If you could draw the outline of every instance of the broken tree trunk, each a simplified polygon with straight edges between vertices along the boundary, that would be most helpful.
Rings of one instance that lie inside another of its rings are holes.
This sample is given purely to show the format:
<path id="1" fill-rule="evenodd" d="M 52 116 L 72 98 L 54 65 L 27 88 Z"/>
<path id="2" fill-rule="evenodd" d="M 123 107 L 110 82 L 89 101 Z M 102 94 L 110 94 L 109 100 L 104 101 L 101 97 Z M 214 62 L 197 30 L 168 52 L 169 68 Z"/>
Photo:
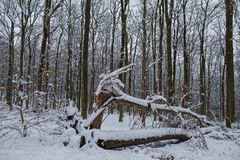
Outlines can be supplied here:
<path id="1" fill-rule="evenodd" d="M 162 128 L 160 129 L 155 129 L 139 130 L 119 131 L 109 131 L 93 130 L 91 134 L 91 137 L 96 144 L 100 147 L 106 149 L 111 149 L 130 146 L 135 145 L 145 144 L 164 140 L 170 140 L 175 139 L 180 141 L 181 142 L 188 140 L 193 136 L 190 133 L 185 130 L 178 128 Z M 86 140 L 86 136 L 83 135 L 81 138 L 81 147 L 87 142 L 90 140 Z"/>

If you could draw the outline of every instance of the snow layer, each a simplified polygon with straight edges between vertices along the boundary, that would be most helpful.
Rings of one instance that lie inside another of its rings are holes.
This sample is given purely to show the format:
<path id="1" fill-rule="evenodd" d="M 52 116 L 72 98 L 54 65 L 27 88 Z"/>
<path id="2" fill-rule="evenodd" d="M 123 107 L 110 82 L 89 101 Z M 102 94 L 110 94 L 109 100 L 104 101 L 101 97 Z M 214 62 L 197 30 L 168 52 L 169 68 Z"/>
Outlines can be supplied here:
<path id="1" fill-rule="evenodd" d="M 48 111 L 45 115 L 44 120 L 39 117 L 38 124 L 33 120 L 26 123 L 29 128 L 28 128 L 26 137 L 22 137 L 18 130 L 12 130 L 11 134 L 2 137 L 2 130 L 0 130 L 0 160 L 77 160 L 94 160 L 98 159 L 109 160 L 158 160 L 162 158 L 169 159 L 174 157 L 174 160 L 221 160 L 239 160 L 240 154 L 240 148 L 239 144 L 240 134 L 240 130 L 236 128 L 235 130 L 216 130 L 213 132 L 206 135 L 205 136 L 208 147 L 208 149 L 203 149 L 194 147 L 187 142 L 176 144 L 171 144 L 164 142 L 159 142 L 152 145 L 143 145 L 118 149 L 119 150 L 105 150 L 100 148 L 95 145 L 86 145 L 82 148 L 79 148 L 78 144 L 80 137 L 74 133 L 74 130 L 69 130 L 63 133 L 61 126 L 57 120 L 58 120 L 59 111 Z M 116 130 L 130 130 L 131 126 L 129 126 L 131 119 L 129 115 L 124 115 L 124 122 L 119 123 L 117 114 L 110 115 L 105 119 L 102 127 L 105 130 L 111 130 L 112 134 Z M 0 117 L 0 128 L 6 127 L 12 124 L 17 124 L 20 118 L 17 111 L 9 113 L 3 110 L 4 103 L 0 103 L 0 108 L 1 112 Z M 66 148 L 62 143 L 62 138 L 69 138 L 70 140 L 69 144 Z M 116 132 L 115 137 L 118 138 L 124 137 L 126 131 Z M 24 117 L 29 120 L 34 118 L 34 114 L 24 114 L 25 116 L 32 115 L 29 117 Z M 149 130 L 149 134 L 155 134 L 157 131 Z M 164 129 L 159 129 L 158 132 L 165 132 Z M 138 132 L 144 136 L 142 131 Z M 34 121 L 34 126 L 30 127 L 33 123 Z M 221 137 L 220 140 L 216 138 Z"/>
<path id="2" fill-rule="evenodd" d="M 76 106 L 74 106 L 74 102 L 72 101 L 70 101 L 70 103 L 68 107 L 66 109 L 67 116 L 73 116 L 74 114 L 78 112 L 78 110 Z"/>
<path id="3" fill-rule="evenodd" d="M 118 131 L 107 131 L 95 130 L 94 133 L 94 140 L 102 139 L 103 140 L 129 140 L 139 138 L 137 139 L 142 139 L 150 137 L 154 137 L 167 135 L 171 134 L 173 135 L 186 134 L 186 131 L 183 130 L 179 128 L 162 128 L 160 129 L 148 129 L 134 130 L 124 131 L 126 130 Z"/>

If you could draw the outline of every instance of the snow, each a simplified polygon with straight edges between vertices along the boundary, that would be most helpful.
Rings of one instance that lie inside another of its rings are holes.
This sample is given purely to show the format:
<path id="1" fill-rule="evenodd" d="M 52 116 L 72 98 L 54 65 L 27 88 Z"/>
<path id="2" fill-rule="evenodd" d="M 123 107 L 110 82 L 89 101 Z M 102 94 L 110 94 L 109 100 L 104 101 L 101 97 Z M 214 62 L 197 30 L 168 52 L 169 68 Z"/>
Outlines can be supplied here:
<path id="1" fill-rule="evenodd" d="M 161 100 L 165 102 L 167 102 L 167 100 L 164 96 L 160 95 L 152 95 L 154 96 L 150 96 L 146 98 L 152 100 L 152 102 L 156 101 L 157 100 Z"/>
<path id="2" fill-rule="evenodd" d="M 139 139 L 144 139 L 149 137 L 153 137 L 162 136 L 170 134 L 175 135 L 183 134 L 187 134 L 186 131 L 183 130 L 179 128 L 162 128 L 160 129 L 148 129 L 134 130 L 124 131 L 126 130 L 118 131 L 119 130 L 113 131 L 107 131 L 95 130 L 94 133 L 94 140 L 97 141 L 98 139 L 107 140 L 125 140 L 125 141 L 134 139 L 138 138 Z"/>
<path id="3" fill-rule="evenodd" d="M 70 103 L 68 107 L 66 109 L 67 116 L 73 116 L 74 114 L 78 112 L 78 110 L 76 106 L 74 106 L 74 102 L 72 101 L 70 101 Z"/>
<path id="4" fill-rule="evenodd" d="M 26 122 L 28 128 L 26 137 L 22 137 L 18 130 L 13 130 L 8 134 L 2 137 L 2 134 L 7 130 L 1 130 L 5 127 L 8 127 L 13 124 L 20 127 L 21 123 L 19 113 L 17 110 L 9 113 L 6 108 L 5 103 L 0 103 L 0 160 L 80 160 L 94 160 L 98 159 L 109 160 L 157 160 L 162 159 L 187 160 L 216 160 L 239 160 L 240 154 L 240 128 L 229 129 L 217 127 L 213 127 L 202 129 L 202 132 L 209 133 L 204 135 L 208 148 L 205 149 L 194 147 L 193 142 L 189 141 L 177 144 L 172 144 L 168 142 L 157 142 L 146 145 L 142 145 L 111 150 L 105 150 L 97 146 L 92 144 L 79 148 L 80 136 L 76 134 L 74 129 L 70 128 L 65 131 L 59 119 L 64 114 L 64 110 L 57 111 L 51 110 L 44 114 L 44 118 L 32 113 L 24 114 Z M 110 114 L 104 113 L 104 120 L 102 128 L 102 131 L 95 131 L 101 133 L 102 137 L 111 135 L 113 139 L 116 139 L 136 136 L 131 129 L 132 116 L 125 114 L 123 122 L 118 123 L 118 114 Z M 138 130 L 137 135 L 144 137 L 145 133 L 154 135 L 159 133 L 163 134 L 172 131 L 169 129 L 160 128 L 158 129 L 154 129 Z M 69 140 L 69 145 L 65 147 L 62 142 L 67 139 Z M 185 132 L 180 129 L 178 129 L 173 132 Z M 149 117 L 147 122 L 150 122 Z"/>
<path id="5" fill-rule="evenodd" d="M 28 137 L 24 139 L 18 139 L 11 148 L 8 148 L 0 149 L 0 159 L 3 160 L 58 160 L 94 160 L 98 159 L 111 160 L 115 159 L 120 160 L 127 160 L 125 159 L 134 160 L 147 160 L 152 159 L 149 156 L 141 154 L 141 155 L 135 153 L 131 153 L 131 151 L 116 151 L 104 150 L 100 148 L 96 147 L 90 148 L 88 146 L 81 149 L 77 148 L 67 147 L 61 146 L 60 144 L 56 145 L 46 145 L 39 141 Z"/>

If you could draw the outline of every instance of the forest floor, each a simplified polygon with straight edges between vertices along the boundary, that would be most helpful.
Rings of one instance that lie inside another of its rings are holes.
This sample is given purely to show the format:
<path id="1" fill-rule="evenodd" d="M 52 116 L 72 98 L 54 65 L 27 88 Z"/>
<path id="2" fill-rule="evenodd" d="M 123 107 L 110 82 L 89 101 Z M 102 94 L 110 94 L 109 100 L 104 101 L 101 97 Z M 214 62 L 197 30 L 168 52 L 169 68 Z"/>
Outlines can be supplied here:
<path id="1" fill-rule="evenodd" d="M 79 148 L 79 137 L 76 136 L 74 142 L 66 147 L 63 144 L 63 132 L 64 128 L 59 123 L 59 118 L 63 113 L 63 111 L 56 111 L 50 110 L 39 115 L 30 111 L 28 112 L 24 112 L 25 125 L 27 126 L 27 133 L 26 138 L 22 136 L 23 132 L 21 122 L 21 118 L 18 110 L 8 112 L 4 103 L 0 101 L 0 160 L 79 160 L 94 160 L 98 159 L 109 160 L 154 160 L 158 159 L 171 160 L 171 159 L 178 160 L 203 160 L 201 159 L 210 160 L 240 160 L 240 128 L 238 124 L 231 130 L 223 127 L 222 129 L 215 129 L 210 133 L 204 135 L 207 144 L 207 148 L 199 146 L 199 143 L 191 140 L 184 142 L 175 144 L 168 141 L 130 147 L 128 147 L 112 150 L 105 150 L 93 144 Z M 117 114 L 109 114 L 103 122 L 102 129 L 105 130 L 130 130 L 132 127 L 133 117 L 126 114 L 123 122 L 119 123 Z M 148 123 L 151 123 L 151 118 L 149 118 Z"/>

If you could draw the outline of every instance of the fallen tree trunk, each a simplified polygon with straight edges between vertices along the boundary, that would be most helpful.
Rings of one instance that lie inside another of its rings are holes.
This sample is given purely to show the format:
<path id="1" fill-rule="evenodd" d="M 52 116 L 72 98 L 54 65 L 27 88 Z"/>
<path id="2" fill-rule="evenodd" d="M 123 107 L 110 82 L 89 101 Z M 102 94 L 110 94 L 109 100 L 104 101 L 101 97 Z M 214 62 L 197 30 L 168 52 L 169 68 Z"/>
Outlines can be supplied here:
<path id="1" fill-rule="evenodd" d="M 140 99 L 135 97 L 130 96 L 124 93 L 121 94 L 123 95 L 114 97 L 113 96 L 107 100 L 106 101 L 104 104 L 91 115 L 89 120 L 85 123 L 84 122 L 84 127 L 87 128 L 90 126 L 91 129 L 94 128 L 100 129 L 102 121 L 102 114 L 104 110 L 108 105 L 109 104 L 113 102 L 121 105 L 122 104 L 130 104 L 141 108 L 142 107 L 146 108 L 150 110 L 156 111 L 160 113 L 163 112 L 168 112 L 177 114 L 179 113 L 190 116 L 196 119 L 201 127 L 204 127 L 212 125 L 211 123 L 207 121 L 205 116 L 199 115 L 194 112 L 191 111 L 191 110 L 180 107 L 173 106 L 169 106 L 165 104 L 158 104 L 153 102 L 149 100 Z M 96 126 L 98 127 L 93 127 Z"/>
<path id="2" fill-rule="evenodd" d="M 112 149 L 129 146 L 136 145 L 144 144 L 165 140 L 169 140 L 176 139 L 180 141 L 181 142 L 188 140 L 192 137 L 191 134 L 186 132 L 186 131 L 179 128 L 163 128 L 159 129 L 155 129 L 139 130 L 119 131 L 107 131 L 95 130 L 91 133 L 91 137 L 96 144 L 100 147 L 106 149 Z M 85 136 L 81 136 L 81 146 L 83 146 L 88 141 Z"/>
<path id="3" fill-rule="evenodd" d="M 181 114 L 190 116 L 196 119 L 199 123 L 201 127 L 212 125 L 211 123 L 206 120 L 206 116 L 203 116 L 195 113 L 188 109 L 180 107 L 174 106 L 170 106 L 166 104 L 158 104 L 153 102 L 149 100 L 140 99 L 140 98 L 133 97 L 124 93 L 122 93 L 122 95 L 114 98 L 116 99 L 114 101 L 115 103 L 124 104 L 129 104 L 134 105 L 138 107 L 144 107 L 150 110 L 157 111 L 160 113 L 163 111 L 165 112 L 176 113 L 181 113 Z"/>

